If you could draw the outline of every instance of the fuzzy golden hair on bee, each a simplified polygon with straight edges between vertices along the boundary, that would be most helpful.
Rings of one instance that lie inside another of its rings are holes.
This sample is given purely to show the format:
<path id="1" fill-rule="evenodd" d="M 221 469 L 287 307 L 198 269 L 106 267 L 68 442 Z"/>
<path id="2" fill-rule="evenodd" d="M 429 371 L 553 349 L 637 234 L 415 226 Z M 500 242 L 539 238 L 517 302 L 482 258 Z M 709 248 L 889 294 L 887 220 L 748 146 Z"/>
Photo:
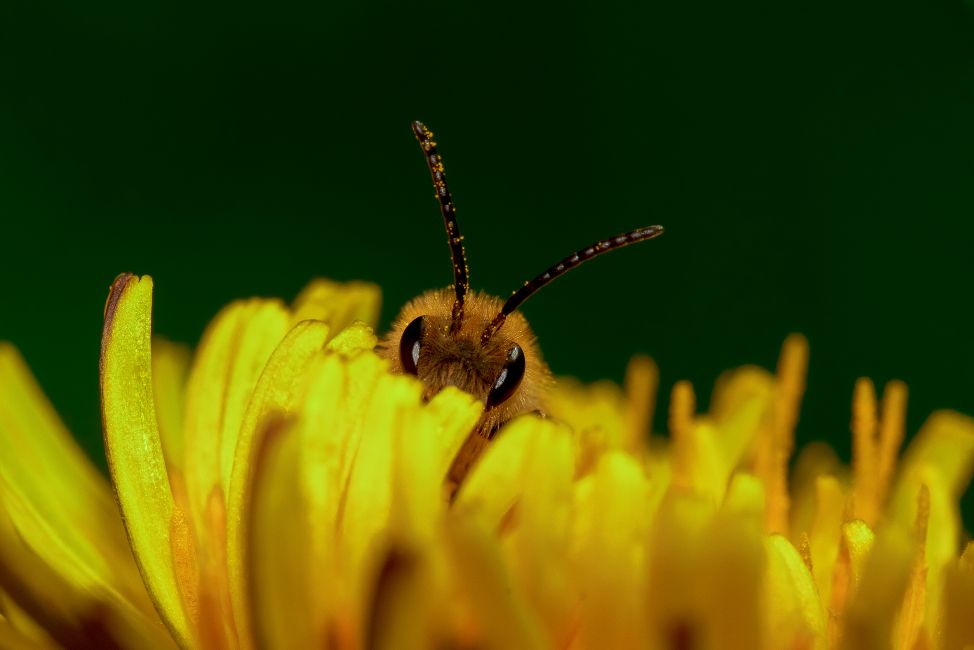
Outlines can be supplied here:
<path id="1" fill-rule="evenodd" d="M 502 424 L 522 413 L 543 412 L 543 398 L 551 382 L 549 369 L 543 360 L 534 334 L 526 319 L 519 313 L 513 313 L 487 342 L 482 342 L 482 335 L 503 307 L 503 300 L 477 291 L 466 295 L 464 318 L 458 331 L 451 331 L 451 317 L 454 295 L 452 288 L 428 291 L 406 304 L 383 341 L 382 350 L 399 350 L 403 341 L 409 345 L 415 343 L 404 336 L 406 330 L 413 322 L 421 322 L 422 329 L 417 362 L 410 365 L 411 348 L 407 350 L 406 368 L 401 354 L 388 355 L 393 372 L 415 374 L 424 384 L 424 399 L 428 399 L 447 386 L 454 386 L 483 400 L 486 408 L 478 428 L 489 436 Z M 509 386 L 497 381 L 510 363 L 511 351 L 516 348 L 525 366 L 519 377 L 503 378 L 513 383 Z"/>
<path id="2" fill-rule="evenodd" d="M 484 414 L 456 457 L 448 477 L 448 485 L 455 489 L 496 431 L 505 423 L 517 416 L 529 413 L 544 414 L 545 398 L 552 382 L 550 370 L 543 360 L 533 330 L 518 309 L 522 303 L 550 282 L 582 263 L 612 250 L 657 237 L 664 231 L 661 226 L 645 227 L 602 240 L 573 253 L 514 291 L 507 300 L 469 290 L 468 266 L 451 193 L 446 182 L 445 169 L 431 131 L 418 120 L 411 127 L 425 155 L 447 234 L 454 275 L 452 287 L 427 291 L 405 305 L 376 350 L 390 362 L 392 372 L 415 375 L 424 385 L 423 397 L 427 400 L 447 386 L 454 386 L 474 396 L 484 404 Z"/>

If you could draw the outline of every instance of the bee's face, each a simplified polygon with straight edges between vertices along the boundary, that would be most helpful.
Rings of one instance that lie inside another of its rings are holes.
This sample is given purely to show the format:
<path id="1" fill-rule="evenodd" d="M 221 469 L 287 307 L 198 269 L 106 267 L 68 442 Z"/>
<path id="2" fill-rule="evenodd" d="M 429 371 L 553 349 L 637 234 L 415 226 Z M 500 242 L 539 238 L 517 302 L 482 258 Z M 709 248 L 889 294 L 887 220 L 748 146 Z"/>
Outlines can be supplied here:
<path id="1" fill-rule="evenodd" d="M 482 335 L 502 306 L 502 300 L 476 292 L 467 297 L 466 313 L 458 332 L 451 331 L 451 308 L 454 297 L 452 289 L 429 291 L 410 302 L 402 310 L 381 347 L 381 354 L 391 362 L 393 372 L 417 376 L 424 383 L 424 398 L 428 399 L 447 386 L 454 386 L 474 396 L 484 404 L 485 412 L 477 429 L 489 436 L 503 423 L 520 414 L 540 410 L 544 391 L 549 381 L 549 372 L 541 357 L 531 328 L 520 313 L 512 314 L 488 341 L 483 342 Z"/>

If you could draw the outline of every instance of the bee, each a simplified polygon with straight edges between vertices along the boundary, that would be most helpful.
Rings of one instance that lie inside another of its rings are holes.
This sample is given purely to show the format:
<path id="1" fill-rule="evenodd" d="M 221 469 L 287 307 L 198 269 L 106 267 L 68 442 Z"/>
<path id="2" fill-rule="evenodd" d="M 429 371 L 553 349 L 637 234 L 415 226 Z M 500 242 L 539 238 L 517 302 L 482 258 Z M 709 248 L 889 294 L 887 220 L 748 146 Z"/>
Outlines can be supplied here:
<path id="1" fill-rule="evenodd" d="M 447 386 L 454 386 L 474 396 L 483 403 L 484 410 L 481 418 L 462 446 L 449 471 L 447 483 L 451 495 L 500 427 L 519 414 L 533 413 L 544 416 L 545 396 L 553 382 L 550 371 L 543 359 L 531 326 L 517 309 L 541 288 L 580 264 L 612 250 L 657 237 L 663 233 L 663 227 L 656 225 L 637 229 L 600 241 L 574 252 L 513 292 L 507 300 L 469 289 L 469 269 L 452 197 L 446 181 L 444 165 L 431 131 L 421 122 L 414 121 L 412 130 L 425 155 L 446 229 L 453 264 L 453 283 L 451 287 L 427 291 L 404 306 L 378 348 L 379 353 L 389 360 L 393 373 L 416 375 L 424 385 L 423 397 L 426 401 Z"/>

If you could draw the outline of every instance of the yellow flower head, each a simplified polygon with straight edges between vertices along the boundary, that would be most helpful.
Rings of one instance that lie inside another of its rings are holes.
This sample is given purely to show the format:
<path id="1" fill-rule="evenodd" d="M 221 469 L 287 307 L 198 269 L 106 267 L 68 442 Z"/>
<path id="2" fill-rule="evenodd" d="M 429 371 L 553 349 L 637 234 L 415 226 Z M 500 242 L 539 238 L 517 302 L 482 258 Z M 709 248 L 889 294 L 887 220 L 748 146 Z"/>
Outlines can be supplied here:
<path id="1" fill-rule="evenodd" d="M 106 306 L 101 365 L 104 428 L 112 485 L 95 470 L 66 432 L 14 348 L 0 344 L 0 647 L 367 648 L 943 648 L 974 648 L 974 545 L 963 546 L 959 501 L 974 468 L 974 420 L 952 412 L 934 413 L 898 462 L 906 400 L 903 384 L 888 384 L 880 401 L 866 379 L 856 385 L 853 406 L 854 461 L 848 470 L 818 445 L 801 452 L 789 481 L 794 429 L 804 385 L 807 345 L 800 336 L 787 339 L 776 374 L 746 366 L 720 378 L 707 413 L 698 413 L 690 384 L 677 384 L 669 402 L 669 442 L 648 437 L 656 386 L 656 368 L 647 358 L 632 361 L 624 388 L 559 381 L 547 401 L 548 419 L 524 414 L 503 426 L 449 500 L 443 486 L 455 457 L 482 416 L 482 402 L 450 386 L 426 400 L 417 378 L 395 374 L 374 351 L 379 295 L 372 285 L 316 281 L 289 307 L 272 299 L 235 302 L 215 317 L 196 352 L 151 337 L 152 281 L 127 275 L 117 279 Z"/>

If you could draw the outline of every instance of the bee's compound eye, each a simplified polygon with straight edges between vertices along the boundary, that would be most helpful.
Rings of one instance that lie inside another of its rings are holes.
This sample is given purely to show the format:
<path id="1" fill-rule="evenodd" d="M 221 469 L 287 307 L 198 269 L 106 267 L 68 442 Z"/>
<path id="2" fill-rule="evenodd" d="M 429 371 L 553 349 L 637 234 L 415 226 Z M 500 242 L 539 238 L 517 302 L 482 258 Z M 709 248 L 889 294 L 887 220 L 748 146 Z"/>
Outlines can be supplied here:
<path id="1" fill-rule="evenodd" d="M 518 344 L 514 344 L 508 353 L 507 361 L 505 366 L 495 381 L 487 399 L 486 406 L 489 408 L 497 405 L 510 398 L 521 383 L 525 372 L 526 365 L 523 351 Z"/>
<path id="2" fill-rule="evenodd" d="M 409 374 L 418 375 L 418 365 L 424 330 L 425 316 L 420 316 L 413 320 L 405 329 L 401 338 L 400 345 L 400 360 L 404 372 Z"/>

